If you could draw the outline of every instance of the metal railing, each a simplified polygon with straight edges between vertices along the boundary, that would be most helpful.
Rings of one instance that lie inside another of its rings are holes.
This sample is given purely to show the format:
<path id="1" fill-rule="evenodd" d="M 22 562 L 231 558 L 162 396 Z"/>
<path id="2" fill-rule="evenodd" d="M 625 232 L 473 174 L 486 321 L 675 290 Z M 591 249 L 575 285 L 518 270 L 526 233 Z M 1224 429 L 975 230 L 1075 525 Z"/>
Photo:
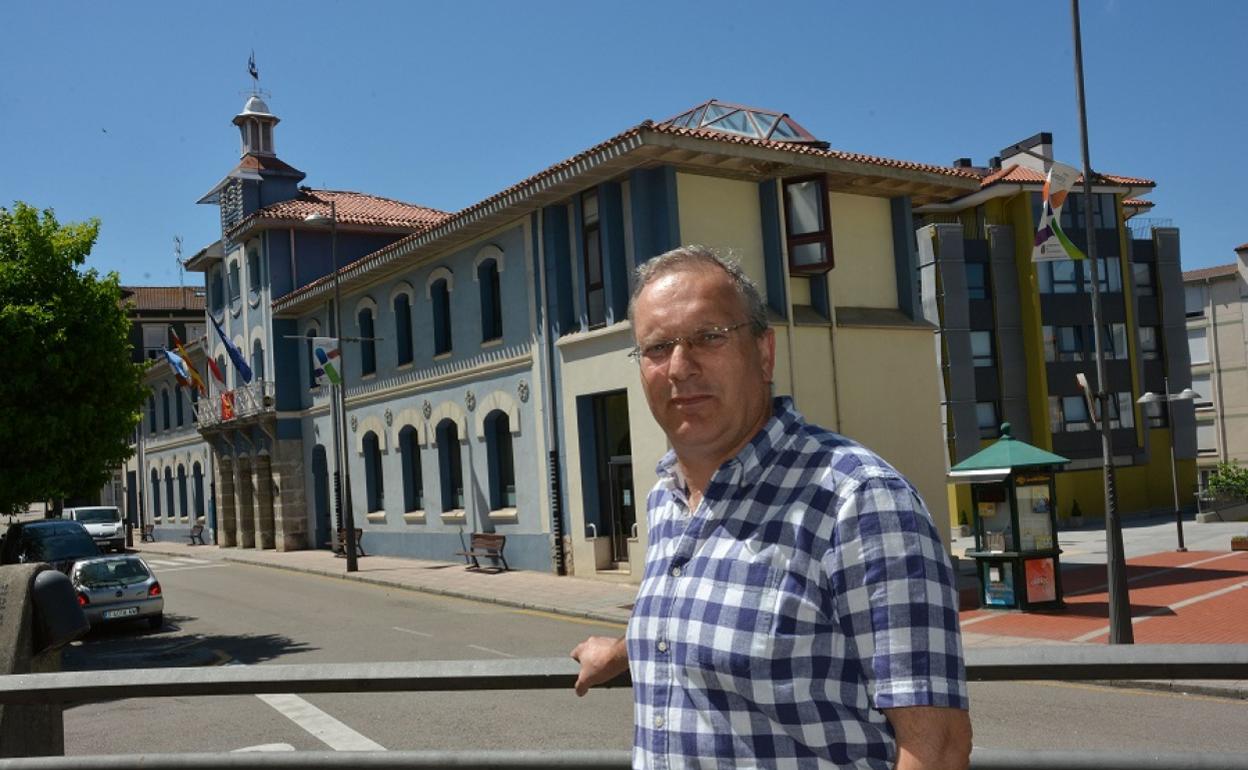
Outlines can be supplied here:
<path id="1" fill-rule="evenodd" d="M 274 382 L 266 380 L 255 380 L 247 385 L 200 399 L 194 404 L 199 427 L 211 426 L 275 410 Z"/>
<path id="2" fill-rule="evenodd" d="M 245 666 L 152 669 L 15 675 L 0 677 L 0 704 L 54 704 L 63 706 L 92 701 L 152 697 L 294 693 L 355 693 L 571 689 L 579 671 L 574 661 L 559 658 L 474 661 Z M 1248 680 L 1248 645 L 1057 645 L 968 650 L 968 680 L 983 682 L 1020 681 Z M 205 769 L 265 766 L 276 768 L 582 768 L 621 770 L 630 766 L 628 751 L 461 751 L 323 752 L 142 754 L 0 759 L 0 770 L 75 770 L 82 768 Z M 1248 766 L 1248 753 L 1044 751 L 975 748 L 971 760 L 972 770 L 1081 770 L 1240 770 Z M 608 682 L 607 687 L 630 686 L 627 675 Z"/>

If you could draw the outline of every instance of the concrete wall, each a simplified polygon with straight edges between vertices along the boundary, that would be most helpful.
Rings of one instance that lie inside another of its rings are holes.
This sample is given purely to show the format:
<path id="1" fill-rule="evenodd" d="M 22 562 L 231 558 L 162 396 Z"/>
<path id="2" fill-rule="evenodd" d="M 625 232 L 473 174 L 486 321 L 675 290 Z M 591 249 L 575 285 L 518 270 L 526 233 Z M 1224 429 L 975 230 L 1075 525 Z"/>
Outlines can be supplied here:
<path id="1" fill-rule="evenodd" d="M 681 239 L 686 244 L 699 244 L 711 247 L 736 259 L 758 285 L 763 295 L 767 295 L 758 187 L 755 183 L 682 173 L 676 175 Z"/>
<path id="2" fill-rule="evenodd" d="M 832 274 L 832 300 L 835 305 L 884 308 L 898 308 L 896 268 L 892 230 L 893 225 L 891 205 L 889 199 L 838 193 L 829 193 L 829 210 L 832 228 L 835 268 Z"/>

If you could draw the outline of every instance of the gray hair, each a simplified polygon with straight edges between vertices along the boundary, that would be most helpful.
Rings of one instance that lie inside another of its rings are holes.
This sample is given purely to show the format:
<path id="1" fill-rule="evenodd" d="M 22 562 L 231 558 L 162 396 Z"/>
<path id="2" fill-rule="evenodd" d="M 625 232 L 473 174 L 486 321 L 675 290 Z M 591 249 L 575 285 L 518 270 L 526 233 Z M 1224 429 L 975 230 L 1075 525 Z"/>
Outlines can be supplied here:
<path id="1" fill-rule="evenodd" d="M 746 320 L 755 336 L 761 335 L 769 326 L 767 307 L 756 284 L 745 272 L 737 261 L 719 255 L 709 248 L 701 245 L 687 245 L 666 252 L 639 265 L 634 274 L 634 286 L 628 306 L 628 318 L 632 323 L 637 298 L 647 285 L 665 275 L 686 270 L 716 268 L 727 274 L 746 312 Z"/>

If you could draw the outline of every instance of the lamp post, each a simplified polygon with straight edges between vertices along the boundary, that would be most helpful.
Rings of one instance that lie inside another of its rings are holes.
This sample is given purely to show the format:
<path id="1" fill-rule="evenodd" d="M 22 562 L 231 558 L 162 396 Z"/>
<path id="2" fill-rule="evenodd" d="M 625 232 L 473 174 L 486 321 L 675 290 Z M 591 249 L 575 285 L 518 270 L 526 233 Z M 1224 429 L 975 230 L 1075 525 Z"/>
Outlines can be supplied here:
<path id="1" fill-rule="evenodd" d="M 1171 403 L 1175 401 L 1192 400 L 1200 396 L 1190 388 L 1186 388 L 1179 393 L 1172 395 L 1169 390 L 1167 376 L 1163 379 L 1164 387 L 1164 396 L 1151 392 L 1145 392 L 1136 402 L 1140 404 L 1150 404 L 1164 401 L 1166 405 L 1166 419 L 1171 433 L 1169 445 L 1170 465 L 1172 480 L 1172 488 L 1177 534 L 1177 546 L 1176 551 L 1183 552 L 1187 550 L 1185 546 L 1181 511 L 1180 511 L 1174 443 L 1174 427 L 1172 417 Z"/>
<path id="2" fill-rule="evenodd" d="M 334 308 L 334 332 L 339 344 L 339 362 L 342 373 L 342 383 L 334 386 L 338 408 L 338 416 L 334 428 L 335 436 L 341 436 L 336 459 L 339 464 L 342 483 L 342 499 L 347 572 L 358 571 L 349 468 L 349 454 L 347 450 L 345 379 L 346 375 L 345 348 L 342 337 L 342 308 L 337 255 L 337 236 L 338 222 L 336 214 L 336 202 L 330 199 L 330 216 L 319 213 L 310 214 L 304 219 L 305 223 L 320 226 L 329 225 L 331 229 L 331 262 L 333 274 Z"/>

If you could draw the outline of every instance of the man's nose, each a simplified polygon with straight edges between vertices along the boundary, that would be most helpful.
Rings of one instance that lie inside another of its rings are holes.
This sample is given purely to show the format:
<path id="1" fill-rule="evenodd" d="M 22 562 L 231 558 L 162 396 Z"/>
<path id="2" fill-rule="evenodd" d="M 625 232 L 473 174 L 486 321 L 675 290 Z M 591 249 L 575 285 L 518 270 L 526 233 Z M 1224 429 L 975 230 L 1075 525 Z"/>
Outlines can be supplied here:
<path id="1" fill-rule="evenodd" d="M 696 358 L 691 345 L 682 339 L 673 346 L 668 363 L 668 379 L 678 381 L 683 380 L 696 373 L 698 368 Z"/>

